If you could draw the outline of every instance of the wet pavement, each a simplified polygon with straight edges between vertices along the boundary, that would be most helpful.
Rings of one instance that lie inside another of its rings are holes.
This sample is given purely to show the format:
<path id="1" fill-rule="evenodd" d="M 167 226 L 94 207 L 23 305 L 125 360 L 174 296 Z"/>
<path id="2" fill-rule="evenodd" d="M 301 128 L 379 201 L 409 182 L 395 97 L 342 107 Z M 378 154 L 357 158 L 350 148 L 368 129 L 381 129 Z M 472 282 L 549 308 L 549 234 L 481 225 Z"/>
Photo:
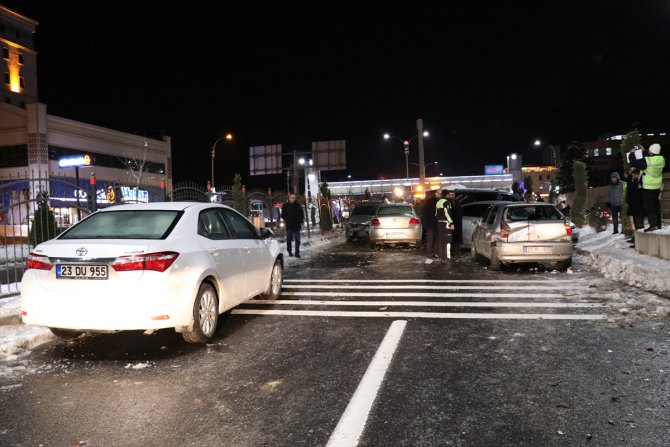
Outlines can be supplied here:
<path id="1" fill-rule="evenodd" d="M 326 446 L 394 320 L 407 322 L 371 407 L 358 446 L 670 446 L 670 323 L 652 311 L 667 300 L 608 280 L 580 265 L 561 273 L 530 265 L 495 273 L 467 258 L 427 263 L 421 251 L 407 248 L 370 249 L 366 244 L 336 243 L 313 253 L 307 247 L 301 259 L 288 259 L 283 295 L 275 302 L 252 300 L 221 317 L 216 339 L 206 346 L 189 345 L 169 329 L 147 337 L 139 332 L 90 335 L 71 341 L 54 341 L 38 347 L 30 355 L 0 365 L 0 446 L 74 445 L 103 446 Z"/>

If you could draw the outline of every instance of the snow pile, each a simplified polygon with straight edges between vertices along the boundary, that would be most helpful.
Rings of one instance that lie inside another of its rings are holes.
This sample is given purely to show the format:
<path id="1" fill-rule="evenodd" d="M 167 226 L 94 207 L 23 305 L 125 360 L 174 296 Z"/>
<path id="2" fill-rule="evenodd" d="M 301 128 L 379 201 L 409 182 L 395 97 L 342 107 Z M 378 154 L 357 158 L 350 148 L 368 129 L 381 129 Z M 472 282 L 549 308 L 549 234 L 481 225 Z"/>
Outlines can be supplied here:
<path id="1" fill-rule="evenodd" d="M 11 325 L 0 325 L 0 361 L 5 360 L 14 360 L 34 347 L 55 338 L 48 328 L 41 327 L 22 324 L 13 324 Z"/>
<path id="2" fill-rule="evenodd" d="M 20 313 L 20 296 L 14 296 L 8 298 L 0 299 L 0 320 L 7 317 L 18 316 Z"/>
<path id="3" fill-rule="evenodd" d="M 634 249 L 623 234 L 612 235 L 612 226 L 602 232 L 598 233 L 591 227 L 581 228 L 579 242 L 576 247 L 575 259 L 579 262 L 595 267 L 607 278 L 623 282 L 627 284 L 664 295 L 670 294 L 670 261 L 655 257 L 642 254 Z M 670 230 L 665 229 L 657 233 L 670 234 Z"/>

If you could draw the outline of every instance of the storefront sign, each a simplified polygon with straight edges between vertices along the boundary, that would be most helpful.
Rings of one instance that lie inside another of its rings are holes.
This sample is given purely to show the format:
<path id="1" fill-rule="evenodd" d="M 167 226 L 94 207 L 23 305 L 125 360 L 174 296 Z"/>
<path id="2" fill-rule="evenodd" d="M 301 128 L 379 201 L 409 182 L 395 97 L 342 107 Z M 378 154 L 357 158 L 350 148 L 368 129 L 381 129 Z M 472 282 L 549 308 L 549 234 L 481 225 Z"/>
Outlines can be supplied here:
<path id="1" fill-rule="evenodd" d="M 67 157 L 60 158 L 58 163 L 60 168 L 67 168 L 87 166 L 92 166 L 92 157 L 88 154 L 84 155 Z"/>

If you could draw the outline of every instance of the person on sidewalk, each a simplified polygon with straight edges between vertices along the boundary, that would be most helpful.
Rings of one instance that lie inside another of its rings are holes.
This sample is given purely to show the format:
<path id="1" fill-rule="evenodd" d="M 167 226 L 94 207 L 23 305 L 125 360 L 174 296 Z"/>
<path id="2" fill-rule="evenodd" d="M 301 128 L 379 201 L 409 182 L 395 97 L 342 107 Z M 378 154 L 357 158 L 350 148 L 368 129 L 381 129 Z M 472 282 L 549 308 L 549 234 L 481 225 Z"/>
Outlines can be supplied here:
<path id="1" fill-rule="evenodd" d="M 421 207 L 421 214 L 423 226 L 426 231 L 426 258 L 432 258 L 437 257 L 435 238 L 437 225 L 436 210 L 437 198 L 434 190 L 428 190 L 426 193 L 426 198 Z"/>
<path id="2" fill-rule="evenodd" d="M 610 183 L 608 191 L 608 199 L 607 206 L 611 209 L 613 224 L 613 234 L 619 234 L 619 223 L 622 205 L 623 189 L 623 185 L 621 181 L 618 172 L 612 172 L 610 176 Z"/>
<path id="3" fill-rule="evenodd" d="M 450 214 L 450 209 L 451 205 L 447 199 L 448 191 L 446 190 L 442 190 L 441 197 L 437 202 L 436 207 L 437 229 L 437 255 L 443 260 L 451 258 L 451 251 L 452 233 L 454 229 L 453 219 Z"/>
<path id="4" fill-rule="evenodd" d="M 643 153 L 642 146 L 636 146 L 628 153 L 629 163 L 642 171 L 642 184 L 644 209 L 649 222 L 649 227 L 643 231 L 647 232 L 654 231 L 661 229 L 660 199 L 659 199 L 660 191 L 663 185 L 663 179 L 662 175 L 665 164 L 665 158 L 660 154 L 661 150 L 660 144 L 656 143 L 651 145 L 646 153 Z"/>
<path id="5" fill-rule="evenodd" d="M 639 170 L 633 166 L 630 166 L 628 173 L 625 177 L 626 183 L 626 192 L 627 214 L 632 217 L 633 225 L 636 230 L 644 228 L 644 213 L 640 174 Z M 629 243 L 635 243 L 635 235 L 631 239 L 627 239 Z"/>
<path id="6" fill-rule="evenodd" d="M 287 250 L 290 257 L 293 257 L 292 242 L 295 241 L 295 257 L 300 259 L 300 233 L 304 217 L 303 209 L 299 202 L 297 202 L 295 194 L 290 194 L 289 199 L 281 208 L 281 218 L 284 220 L 286 229 L 286 238 Z"/>

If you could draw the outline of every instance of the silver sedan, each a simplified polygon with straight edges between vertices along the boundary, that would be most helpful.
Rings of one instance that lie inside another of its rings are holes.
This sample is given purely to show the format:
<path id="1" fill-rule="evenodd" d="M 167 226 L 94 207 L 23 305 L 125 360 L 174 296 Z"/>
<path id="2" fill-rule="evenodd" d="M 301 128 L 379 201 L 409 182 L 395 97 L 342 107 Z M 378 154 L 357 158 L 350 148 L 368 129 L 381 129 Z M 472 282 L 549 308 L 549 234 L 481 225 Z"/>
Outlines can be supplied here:
<path id="1" fill-rule="evenodd" d="M 567 269 L 571 264 L 573 247 L 570 223 L 554 205 L 546 203 L 499 203 L 491 206 L 482 216 L 472 236 L 471 253 L 474 259 L 489 258 L 491 270 L 500 270 L 501 265 L 526 262 L 552 262 L 560 269 Z"/>
<path id="2" fill-rule="evenodd" d="M 388 204 L 379 207 L 375 216 L 371 220 L 369 234 L 371 247 L 373 247 L 378 244 L 389 243 L 408 243 L 413 245 L 417 248 L 421 246 L 422 240 L 422 225 L 412 206 L 405 204 Z"/>

